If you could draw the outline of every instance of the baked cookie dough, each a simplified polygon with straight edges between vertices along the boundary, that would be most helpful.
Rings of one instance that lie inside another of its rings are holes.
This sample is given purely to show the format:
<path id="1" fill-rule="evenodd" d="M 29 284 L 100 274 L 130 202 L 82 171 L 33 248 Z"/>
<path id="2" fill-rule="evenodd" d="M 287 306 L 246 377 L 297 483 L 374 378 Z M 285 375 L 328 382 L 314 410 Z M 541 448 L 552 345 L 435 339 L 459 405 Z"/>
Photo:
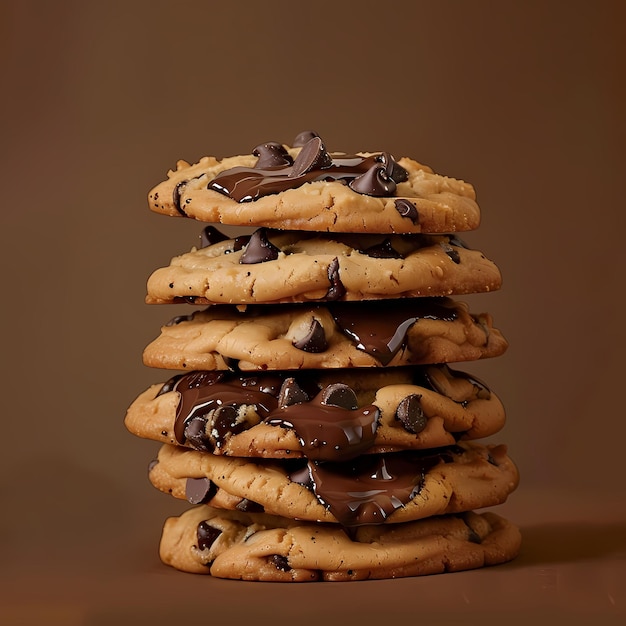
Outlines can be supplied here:
<path id="1" fill-rule="evenodd" d="M 159 552 L 163 562 L 180 570 L 230 579 L 279 582 L 338 581 L 407 577 L 465 570 L 500 564 L 515 558 L 520 550 L 521 537 L 518 528 L 504 518 L 492 512 L 477 513 L 471 511 L 463 514 L 438 517 L 388 526 L 364 526 L 356 529 L 352 538 L 336 526 L 306 523 L 268 515 L 221 511 L 202 504 L 189 510 L 180 516 L 167 519 L 163 529 Z"/>
<path id="2" fill-rule="evenodd" d="M 144 365 L 156 368 L 185 370 L 210 369 L 235 369 L 240 371 L 372 367 L 468 361 L 498 356 L 504 353 L 508 344 L 488 313 L 471 314 L 466 303 L 446 298 L 417 298 L 394 301 L 334 302 L 319 304 L 252 305 L 241 311 L 235 306 L 215 306 L 186 315 L 173 318 L 161 328 L 160 335 L 147 345 L 143 354 Z"/>
<path id="3" fill-rule="evenodd" d="M 324 440 L 333 442 L 329 453 L 331 458 L 365 453 L 410 449 L 424 449 L 450 445 L 460 440 L 470 440 L 489 436 L 499 431 L 505 423 L 505 411 L 498 397 L 476 378 L 443 365 L 420 368 L 386 368 L 382 370 L 337 370 L 260 373 L 256 375 L 226 372 L 195 372 L 175 376 L 166 383 L 153 385 L 138 396 L 128 409 L 125 420 L 128 430 L 139 437 L 227 456 L 281 458 L 321 455 L 329 448 L 319 444 L 320 433 Z"/>
<path id="4" fill-rule="evenodd" d="M 156 461 L 150 465 L 149 479 L 156 488 L 177 498 L 190 500 L 193 504 L 206 503 L 218 508 L 259 511 L 292 519 L 316 522 L 335 522 L 347 527 L 375 524 L 400 523 L 433 516 L 465 511 L 502 504 L 516 488 L 519 480 L 517 468 L 507 455 L 506 446 L 464 442 L 455 445 L 436 449 L 364 455 L 343 462 L 315 461 L 305 458 L 289 460 L 249 459 L 219 456 L 167 444 L 161 447 Z"/>
<path id="5" fill-rule="evenodd" d="M 212 232 L 206 239 L 207 245 L 173 258 L 168 266 L 156 269 L 148 279 L 146 301 L 151 304 L 182 302 L 214 304 L 240 304 L 286 302 L 306 302 L 324 300 L 359 300 L 424 296 L 444 296 L 494 291 L 501 287 L 501 274 L 496 265 L 479 251 L 470 249 L 453 235 L 370 235 L 307 233 L 260 228 L 250 235 L 225 240 Z"/>
<path id="6" fill-rule="evenodd" d="M 480 212 L 473 187 L 468 183 L 434 173 L 430 168 L 406 157 L 397 160 L 387 152 L 358 154 L 328 153 L 320 138 L 311 133 L 294 142 L 294 148 L 271 141 L 257 146 L 252 154 L 224 158 L 204 157 L 195 165 L 179 160 L 176 170 L 168 172 L 168 178 L 150 191 L 148 199 L 150 209 L 161 214 L 190 217 L 201 221 L 241 226 L 268 226 L 276 229 L 341 232 L 406 233 L 441 233 L 472 230 L 479 226 Z"/>

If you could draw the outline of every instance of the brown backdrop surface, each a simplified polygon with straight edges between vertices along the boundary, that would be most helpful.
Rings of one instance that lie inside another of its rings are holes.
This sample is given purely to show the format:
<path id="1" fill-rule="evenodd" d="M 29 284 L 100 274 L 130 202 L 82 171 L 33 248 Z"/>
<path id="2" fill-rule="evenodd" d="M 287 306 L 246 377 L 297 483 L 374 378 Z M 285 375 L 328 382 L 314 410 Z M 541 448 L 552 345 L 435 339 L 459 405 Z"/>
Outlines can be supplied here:
<path id="1" fill-rule="evenodd" d="M 0 623 L 98 624 L 226 617 L 268 623 L 276 618 L 305 622 L 353 617 L 364 623 L 421 615 L 445 624 L 470 615 L 488 622 L 551 618 L 618 620 L 625 611 L 626 506 L 624 499 L 624 261 L 625 81 L 624 4 L 620 2 L 410 2 L 224 3 L 192 1 L 5 1 L 0 3 L 1 141 L 3 294 L 3 417 Z M 160 565 L 155 550 L 163 519 L 181 508 L 148 486 L 145 470 L 157 447 L 128 435 L 121 424 L 126 407 L 140 391 L 163 376 L 142 366 L 140 353 L 172 311 L 142 304 L 148 273 L 195 243 L 199 224 L 150 214 L 145 194 L 180 157 L 192 162 L 205 154 L 224 156 L 247 151 L 264 140 L 289 141 L 304 128 L 317 130 L 331 150 L 381 150 L 410 155 L 439 171 L 474 183 L 483 213 L 482 228 L 464 238 L 499 263 L 506 282 L 500 292 L 472 297 L 473 308 L 490 311 L 512 345 L 504 357 L 467 368 L 484 378 L 507 404 L 508 424 L 495 439 L 506 443 L 523 476 L 521 486 L 501 510 L 521 524 L 526 541 L 520 559 L 501 568 L 419 580 L 302 587 L 229 583 L 179 574 Z"/>

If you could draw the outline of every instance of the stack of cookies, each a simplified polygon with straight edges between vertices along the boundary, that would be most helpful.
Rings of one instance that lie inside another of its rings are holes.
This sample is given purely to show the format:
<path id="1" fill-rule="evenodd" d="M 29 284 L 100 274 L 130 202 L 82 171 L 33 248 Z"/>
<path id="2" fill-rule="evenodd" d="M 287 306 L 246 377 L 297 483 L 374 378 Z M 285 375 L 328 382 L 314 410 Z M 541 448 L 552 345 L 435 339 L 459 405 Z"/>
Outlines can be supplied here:
<path id="1" fill-rule="evenodd" d="M 348 154 L 328 152 L 318 134 L 304 131 L 289 146 L 272 142 L 258 145 L 251 154 L 222 159 L 206 157 L 193 166 L 183 162 L 149 193 L 150 209 L 166 215 L 191 217 L 204 223 L 199 245 L 149 276 L 147 300 L 151 304 L 183 304 L 190 309 L 168 321 L 144 352 L 144 364 L 171 372 L 136 398 L 127 413 L 125 424 L 134 435 L 163 443 L 156 460 L 150 464 L 149 479 L 156 488 L 193 505 L 185 514 L 166 520 L 160 544 L 161 560 L 181 570 L 237 579 L 273 581 L 351 580 L 411 576 L 474 568 L 504 562 L 517 555 L 521 538 L 515 526 L 493 511 L 475 511 L 503 503 L 518 484 L 518 473 L 504 446 L 479 442 L 501 430 L 506 416 L 500 400 L 482 381 L 457 369 L 457 363 L 502 355 L 508 345 L 488 314 L 475 314 L 456 296 L 498 290 L 502 278 L 494 263 L 459 240 L 457 233 L 477 228 L 481 217 L 472 186 L 439 174 L 409 158 L 395 159 L 389 152 Z M 235 228 L 238 235 L 225 235 L 223 225 Z"/>

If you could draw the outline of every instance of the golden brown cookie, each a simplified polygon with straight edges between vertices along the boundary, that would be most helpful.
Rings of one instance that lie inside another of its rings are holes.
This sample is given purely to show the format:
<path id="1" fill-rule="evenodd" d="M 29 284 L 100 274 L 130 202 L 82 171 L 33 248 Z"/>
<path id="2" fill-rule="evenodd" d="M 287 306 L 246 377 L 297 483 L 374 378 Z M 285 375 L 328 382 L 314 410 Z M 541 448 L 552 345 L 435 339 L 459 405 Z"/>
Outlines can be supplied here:
<path id="1" fill-rule="evenodd" d="M 225 372 L 195 372 L 175 376 L 166 383 L 153 385 L 137 397 L 128 409 L 125 424 L 132 433 L 140 437 L 228 456 L 290 458 L 312 455 L 311 444 L 323 430 L 325 440 L 335 442 L 330 454 L 347 456 L 369 452 L 432 448 L 489 436 L 499 431 L 505 423 L 505 411 L 498 397 L 476 378 L 442 365 L 419 368 L 388 368 L 384 369 L 307 371 L 248 374 Z M 322 454 L 324 447 L 317 444 L 317 455 Z M 333 423 L 339 424 L 335 430 L 330 430 Z"/>
<path id="2" fill-rule="evenodd" d="M 493 506 L 503 503 L 517 486 L 519 478 L 516 467 L 507 454 L 506 445 L 487 445 L 465 442 L 443 448 L 364 455 L 345 461 L 313 461 L 305 458 L 292 460 L 248 459 L 220 456 L 166 444 L 160 448 L 157 460 L 150 465 L 149 477 L 155 487 L 180 499 L 187 499 L 194 504 L 206 503 L 218 508 L 260 511 L 293 519 L 321 522 L 336 522 L 345 527 L 386 523 L 400 523 L 428 517 Z"/>
<path id="3" fill-rule="evenodd" d="M 406 157 L 397 160 L 387 152 L 350 154 L 328 153 L 320 138 L 311 135 L 291 147 L 272 142 L 258 145 L 251 154 L 225 158 L 203 157 L 195 166 L 179 160 L 176 171 L 168 172 L 168 178 L 150 191 L 148 199 L 152 211 L 172 216 L 187 216 L 206 222 L 245 226 L 268 226 L 276 229 L 342 232 L 401 233 L 441 233 L 472 230 L 479 226 L 480 212 L 473 187 L 468 183 L 434 173 L 430 168 Z"/>
<path id="4" fill-rule="evenodd" d="M 390 526 L 365 526 L 357 528 L 352 538 L 336 526 L 306 523 L 268 515 L 220 511 L 203 504 L 165 522 L 160 545 L 160 556 L 163 562 L 183 571 L 212 575 L 216 577 L 258 581 L 296 582 L 319 581 L 345 581 L 415 576 L 458 571 L 500 564 L 515 558 L 519 552 L 521 537 L 519 530 L 506 519 L 492 512 L 479 514 L 474 512 L 427 519 Z"/>
<path id="5" fill-rule="evenodd" d="M 373 299 L 455 295 L 493 291 L 501 287 L 501 277 L 498 267 L 479 251 L 471 249 L 455 237 L 446 235 L 370 235 L 309 233 L 271 230 L 260 228 L 252 234 L 232 239 L 222 239 L 214 234 L 206 238 L 207 245 L 173 258 L 168 266 L 155 270 L 148 279 L 146 302 L 153 304 L 183 302 L 202 304 L 240 304 Z"/>

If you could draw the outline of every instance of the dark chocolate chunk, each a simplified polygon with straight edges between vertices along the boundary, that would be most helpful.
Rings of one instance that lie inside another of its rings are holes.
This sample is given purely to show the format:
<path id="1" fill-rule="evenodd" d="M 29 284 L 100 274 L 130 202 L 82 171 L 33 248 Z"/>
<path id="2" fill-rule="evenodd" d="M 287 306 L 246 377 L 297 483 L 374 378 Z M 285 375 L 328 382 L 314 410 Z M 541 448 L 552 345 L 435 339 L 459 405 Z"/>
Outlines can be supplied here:
<path id="1" fill-rule="evenodd" d="M 180 214 L 186 217 L 187 215 L 183 209 L 182 209 L 180 200 L 185 187 L 189 181 L 181 181 L 176 184 L 173 190 L 173 202 L 174 206 Z"/>
<path id="2" fill-rule="evenodd" d="M 364 254 L 373 258 L 385 259 L 396 258 L 404 258 L 401 254 L 393 248 L 390 238 L 387 238 L 382 242 L 369 247 L 361 251 Z"/>
<path id="3" fill-rule="evenodd" d="M 269 557 L 269 560 L 277 569 L 286 572 L 290 572 L 291 568 L 288 563 L 288 560 L 286 556 L 276 554 Z"/>
<path id="4" fill-rule="evenodd" d="M 251 236 L 249 235 L 242 235 L 234 238 L 233 248 L 232 252 L 236 252 L 242 249 L 247 245 L 250 240 Z"/>
<path id="5" fill-rule="evenodd" d="M 158 459 L 154 459 L 149 463 L 148 468 L 148 473 L 149 473 L 157 466 L 159 462 Z"/>
<path id="6" fill-rule="evenodd" d="M 208 224 L 202 231 L 200 235 L 200 247 L 203 248 L 210 246 L 229 239 L 228 237 L 216 228 Z"/>
<path id="7" fill-rule="evenodd" d="M 212 450 L 212 445 L 209 437 L 206 431 L 207 419 L 205 416 L 195 416 L 186 422 L 184 430 L 184 438 L 189 446 L 197 450 L 204 451 L 208 451 Z"/>
<path id="8" fill-rule="evenodd" d="M 468 531 L 468 541 L 478 544 L 482 544 L 482 539 L 480 536 L 473 528 L 470 524 L 467 518 L 467 514 L 461 514 L 457 516 L 464 522 L 467 527 Z"/>
<path id="9" fill-rule="evenodd" d="M 457 250 L 453 247 L 446 243 L 440 243 L 441 246 L 445 252 L 454 263 L 459 264 L 461 260 L 460 256 Z"/>
<path id="10" fill-rule="evenodd" d="M 334 383 L 324 388 L 321 393 L 321 403 L 328 406 L 334 406 L 350 410 L 356 410 L 358 407 L 358 401 L 355 393 L 348 385 L 341 383 Z"/>
<path id="11" fill-rule="evenodd" d="M 408 172 L 401 166 L 397 162 L 391 154 L 387 152 L 383 152 L 375 158 L 385 167 L 385 172 L 387 176 L 397 183 L 403 182 L 408 180 Z"/>
<path id="12" fill-rule="evenodd" d="M 180 379 L 185 375 L 183 374 L 177 374 L 172 377 L 165 383 L 163 385 L 157 394 L 156 398 L 157 397 L 164 394 L 174 390 L 176 385 Z"/>
<path id="13" fill-rule="evenodd" d="M 313 318 L 311 324 L 310 328 L 306 335 L 300 340 L 293 342 L 294 347 L 306 352 L 313 353 L 319 353 L 323 352 L 327 349 L 328 345 L 323 327 L 317 319 Z"/>
<path id="14" fill-rule="evenodd" d="M 349 184 L 350 188 L 355 192 L 376 197 L 386 196 L 390 196 L 394 194 L 396 189 L 396 184 L 394 180 L 388 176 L 384 165 L 376 164 L 363 174 L 353 179 Z"/>
<path id="15" fill-rule="evenodd" d="M 256 264 L 274 260 L 278 258 L 280 250 L 270 242 L 267 236 L 267 232 L 265 228 L 258 228 L 251 236 L 240 259 L 240 264 Z"/>
<path id="16" fill-rule="evenodd" d="M 255 168 L 262 169 L 284 167 L 289 166 L 293 164 L 293 160 L 283 145 L 277 142 L 267 142 L 256 146 L 252 152 L 253 155 L 258 157 L 257 163 L 255 164 Z"/>
<path id="17" fill-rule="evenodd" d="M 211 480 L 205 477 L 199 478 L 187 478 L 185 492 L 186 498 L 190 504 L 201 504 L 206 502 L 212 498 L 217 490 L 217 488 Z"/>
<path id="18" fill-rule="evenodd" d="M 292 143 L 293 147 L 302 147 L 312 139 L 320 136 L 313 131 L 303 131 L 297 135 L 294 139 Z"/>
<path id="19" fill-rule="evenodd" d="M 411 433 L 416 434 L 422 431 L 426 427 L 428 420 L 423 411 L 421 404 L 421 394 L 411 394 L 403 399 L 399 404 L 396 411 L 396 417 L 403 425 L 406 430 Z"/>
<path id="20" fill-rule="evenodd" d="M 292 178 L 301 176 L 306 173 L 315 170 L 322 169 L 328 167 L 332 164 L 332 159 L 328 153 L 319 137 L 313 137 L 304 145 L 294 161 L 293 166 L 289 175 Z"/>
<path id="21" fill-rule="evenodd" d="M 410 219 L 414 223 L 418 223 L 419 217 L 417 209 L 415 204 L 406 199 L 397 199 L 394 203 L 396 209 L 401 216 Z"/>
<path id="22" fill-rule="evenodd" d="M 278 407 L 285 407 L 304 402 L 309 402 L 309 395 L 304 391 L 293 377 L 291 377 L 286 379 L 282 384 L 278 398 Z"/>
<path id="23" fill-rule="evenodd" d="M 330 285 L 325 297 L 326 300 L 337 300 L 345 296 L 346 290 L 341 280 L 339 272 L 339 261 L 337 257 L 335 257 L 328 267 L 328 277 Z"/>
<path id="24" fill-rule="evenodd" d="M 236 407 L 232 406 L 219 406 L 215 411 L 212 423 L 211 435 L 215 442 L 216 447 L 219 448 L 224 444 L 228 437 L 243 431 L 246 425 L 238 422 L 238 412 Z"/>
<path id="25" fill-rule="evenodd" d="M 199 550 L 210 549 L 213 544 L 221 534 L 223 532 L 219 529 L 209 525 L 206 521 L 198 523 L 197 532 L 197 541 Z"/>
<path id="26" fill-rule="evenodd" d="M 260 504 L 248 499 L 244 498 L 234 507 L 239 511 L 242 512 L 260 513 L 264 512 L 264 507 Z"/>

